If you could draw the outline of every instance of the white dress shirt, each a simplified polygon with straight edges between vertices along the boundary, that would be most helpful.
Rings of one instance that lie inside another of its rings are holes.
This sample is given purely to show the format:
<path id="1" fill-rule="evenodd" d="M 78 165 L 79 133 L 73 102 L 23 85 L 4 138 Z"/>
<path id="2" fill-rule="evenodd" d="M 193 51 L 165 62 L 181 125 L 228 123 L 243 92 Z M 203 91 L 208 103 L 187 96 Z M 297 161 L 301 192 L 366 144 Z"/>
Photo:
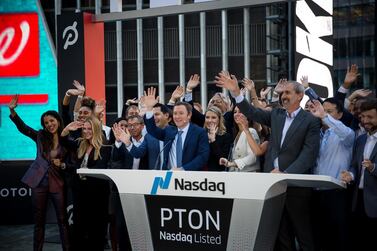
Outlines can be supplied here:
<path id="1" fill-rule="evenodd" d="M 169 169 L 176 167 L 177 167 L 176 150 L 177 141 L 178 137 L 178 133 L 177 133 L 172 144 L 172 146 L 169 153 L 169 158 L 168 165 Z M 188 125 L 185 127 L 180 129 L 178 128 L 177 127 L 178 131 L 183 131 L 181 136 L 182 140 L 182 151 L 184 150 L 183 146 L 187 135 L 190 124 L 189 122 Z M 183 154 L 182 152 L 182 156 L 183 158 Z"/>
<path id="2" fill-rule="evenodd" d="M 286 117 L 283 130 L 282 132 L 282 136 L 280 144 L 281 147 L 283 143 L 287 132 L 289 128 L 293 122 L 297 115 L 301 110 L 302 109 L 300 106 L 299 108 L 290 114 L 287 111 L 286 116 Z M 278 157 L 276 157 L 273 163 L 274 164 L 274 168 L 279 168 L 278 159 Z"/>
<path id="3" fill-rule="evenodd" d="M 363 154 L 364 160 L 366 159 L 370 159 L 370 156 L 377 142 L 377 132 L 371 135 L 368 134 L 367 136 L 367 140 L 365 145 Z M 365 168 L 363 165 L 362 167 L 360 180 L 359 187 L 361 189 L 363 189 L 364 183 L 364 176 Z"/>

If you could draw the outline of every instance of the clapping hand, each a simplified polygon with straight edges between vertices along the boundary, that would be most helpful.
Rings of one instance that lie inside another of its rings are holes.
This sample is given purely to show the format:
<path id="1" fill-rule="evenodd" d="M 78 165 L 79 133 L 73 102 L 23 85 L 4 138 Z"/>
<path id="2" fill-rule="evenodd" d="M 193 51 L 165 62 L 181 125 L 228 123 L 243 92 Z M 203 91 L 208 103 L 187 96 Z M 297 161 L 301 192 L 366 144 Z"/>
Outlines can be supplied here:
<path id="1" fill-rule="evenodd" d="M 130 138 L 131 140 L 131 135 L 127 128 L 124 130 L 122 130 L 121 126 L 119 124 L 115 123 L 114 124 L 112 128 L 116 141 L 121 142 L 122 142 L 127 146 L 131 144 Z"/>

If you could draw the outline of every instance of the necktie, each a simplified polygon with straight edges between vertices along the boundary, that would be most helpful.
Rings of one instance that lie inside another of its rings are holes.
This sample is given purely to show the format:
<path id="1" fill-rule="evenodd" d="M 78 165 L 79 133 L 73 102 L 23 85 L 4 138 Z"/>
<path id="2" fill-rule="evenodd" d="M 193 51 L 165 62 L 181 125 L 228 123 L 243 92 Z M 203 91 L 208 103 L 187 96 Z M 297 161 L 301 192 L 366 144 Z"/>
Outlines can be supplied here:
<path id="1" fill-rule="evenodd" d="M 176 150 L 177 166 L 178 167 L 182 167 L 182 135 L 183 131 L 178 131 L 178 135 L 177 139 Z"/>

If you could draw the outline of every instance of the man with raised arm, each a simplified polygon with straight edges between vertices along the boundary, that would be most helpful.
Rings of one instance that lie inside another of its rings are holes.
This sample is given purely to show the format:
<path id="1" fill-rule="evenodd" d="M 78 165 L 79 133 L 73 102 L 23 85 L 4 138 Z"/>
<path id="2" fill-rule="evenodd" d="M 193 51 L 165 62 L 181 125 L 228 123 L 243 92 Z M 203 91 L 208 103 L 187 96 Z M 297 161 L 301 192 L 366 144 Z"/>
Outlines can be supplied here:
<path id="1" fill-rule="evenodd" d="M 220 72 L 215 81 L 218 87 L 223 87 L 229 90 L 236 101 L 236 104 L 240 109 L 249 119 L 271 127 L 271 135 L 267 153 L 265 158 L 264 171 L 274 173 L 310 174 L 315 164 L 319 149 L 320 137 L 320 120 L 309 113 L 304 111 L 300 106 L 300 102 L 304 95 L 304 87 L 296 81 L 282 81 L 274 90 L 280 93 L 283 108 L 276 108 L 271 111 L 267 111 L 260 109 L 254 107 L 247 102 L 241 94 L 237 79 L 233 75 L 230 76 L 224 72 Z M 287 190 L 285 205 L 275 246 L 279 250 L 296 250 L 295 241 L 295 236 L 302 250 L 314 250 L 314 244 L 310 210 L 311 196 L 312 192 L 311 188 L 301 188 L 289 187 Z"/>
<path id="2" fill-rule="evenodd" d="M 190 123 L 192 112 L 192 107 L 190 104 L 183 102 L 177 102 L 174 107 L 173 112 L 173 120 L 176 126 L 176 127 L 169 125 L 162 129 L 156 126 L 153 116 L 153 107 L 158 102 L 158 98 L 155 97 L 156 89 L 152 87 L 146 91 L 144 103 L 147 111 L 144 118 L 148 133 L 160 140 L 164 141 L 164 151 L 163 169 L 184 170 L 202 170 L 208 161 L 209 153 L 209 146 L 207 133 L 204 129 Z"/>

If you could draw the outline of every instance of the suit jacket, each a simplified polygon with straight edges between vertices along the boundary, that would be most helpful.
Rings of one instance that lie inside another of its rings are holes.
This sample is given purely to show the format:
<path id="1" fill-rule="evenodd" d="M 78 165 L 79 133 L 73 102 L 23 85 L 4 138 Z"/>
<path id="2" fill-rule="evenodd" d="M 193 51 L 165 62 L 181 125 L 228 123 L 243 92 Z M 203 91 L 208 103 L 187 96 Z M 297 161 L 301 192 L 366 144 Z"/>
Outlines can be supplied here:
<path id="1" fill-rule="evenodd" d="M 364 200 L 364 204 L 365 212 L 367 216 L 373 218 L 377 218 L 377 167 L 371 172 L 365 169 L 364 174 L 364 186 L 363 190 Z M 355 211 L 357 203 L 358 188 L 360 181 L 362 169 L 362 165 L 361 164 L 364 158 L 363 154 L 365 146 L 367 139 L 367 134 L 364 134 L 357 138 L 354 149 L 351 167 L 351 171 L 353 172 L 355 178 L 356 188 L 353 195 L 352 207 Z M 369 159 L 377 166 L 377 143 L 373 149 L 371 155 Z"/>
<path id="2" fill-rule="evenodd" d="M 43 153 L 42 146 L 42 130 L 37 131 L 30 127 L 25 124 L 20 117 L 16 114 L 14 117 L 10 116 L 10 118 L 15 124 L 17 128 L 21 133 L 35 141 L 37 146 L 37 154 L 36 158 L 32 163 L 22 178 L 22 182 L 28 185 L 29 187 L 34 188 L 38 187 L 38 186 L 46 175 L 51 165 L 50 160 L 46 158 Z M 58 172 L 54 172 L 54 176 L 49 178 L 54 180 L 49 182 L 50 189 L 56 191 L 63 188 L 64 183 L 64 179 L 62 173 Z"/>
<path id="3" fill-rule="evenodd" d="M 273 168 L 273 162 L 277 156 L 279 159 L 279 170 L 288 173 L 307 174 L 311 173 L 313 167 L 314 167 L 319 150 L 320 142 L 320 120 L 309 113 L 302 110 L 299 112 L 289 128 L 286 134 L 283 144 L 281 146 L 282 132 L 284 127 L 286 116 L 286 111 L 280 108 L 267 111 L 253 107 L 244 99 L 241 103 L 237 104 L 241 112 L 245 114 L 248 118 L 257 122 L 271 127 L 271 134 L 267 152 L 265 157 L 264 172 L 270 172 Z"/>
<path id="4" fill-rule="evenodd" d="M 160 169 L 159 160 L 158 160 L 160 153 L 160 141 L 149 134 L 146 134 L 143 141 L 139 147 L 137 147 L 133 145 L 129 153 L 135 158 L 142 158 L 146 156 L 148 156 L 148 165 L 149 169 Z"/>
<path id="5" fill-rule="evenodd" d="M 209 148 L 208 137 L 206 131 L 202 128 L 190 123 L 183 147 L 182 160 L 182 168 L 185 170 L 201 170 L 206 164 L 208 160 L 209 154 Z M 164 159 L 163 168 L 167 169 L 169 154 L 172 144 L 178 131 L 176 127 L 172 126 L 168 126 L 163 129 L 156 127 L 153 117 L 148 119 L 144 116 L 145 123 L 147 130 L 151 135 L 159 140 L 164 141 Z"/>
<path id="6" fill-rule="evenodd" d="M 251 149 L 248 143 L 245 132 L 241 132 L 241 133 L 237 141 L 234 142 L 234 145 L 232 151 L 232 159 L 237 165 L 238 169 L 233 169 L 233 167 L 230 171 L 238 171 L 238 170 L 242 172 L 255 172 L 260 170 L 260 166 L 258 157 L 255 154 Z M 248 128 L 250 132 L 257 144 L 261 144 L 260 143 L 259 137 L 255 129 L 251 128 Z"/>
<path id="7" fill-rule="evenodd" d="M 208 171 L 225 171 L 225 166 L 219 164 L 219 159 L 223 157 L 224 158 L 228 158 L 228 157 L 230 153 L 230 148 L 232 144 L 232 138 L 230 134 L 226 133 L 222 135 L 216 135 L 215 141 L 209 144 L 210 146 L 210 154 L 209 159 L 207 165 Z"/>
<path id="8" fill-rule="evenodd" d="M 111 164 L 111 168 L 116 169 L 132 169 L 133 165 L 133 159 L 136 158 L 140 158 L 139 166 L 139 170 L 144 170 L 148 169 L 149 165 L 148 164 L 148 157 L 147 153 L 142 156 L 136 157 L 130 154 L 130 153 L 126 148 L 126 146 L 122 143 L 120 147 L 119 148 L 115 147 L 113 147 L 112 153 Z"/>

